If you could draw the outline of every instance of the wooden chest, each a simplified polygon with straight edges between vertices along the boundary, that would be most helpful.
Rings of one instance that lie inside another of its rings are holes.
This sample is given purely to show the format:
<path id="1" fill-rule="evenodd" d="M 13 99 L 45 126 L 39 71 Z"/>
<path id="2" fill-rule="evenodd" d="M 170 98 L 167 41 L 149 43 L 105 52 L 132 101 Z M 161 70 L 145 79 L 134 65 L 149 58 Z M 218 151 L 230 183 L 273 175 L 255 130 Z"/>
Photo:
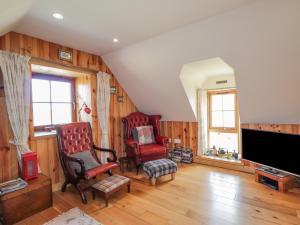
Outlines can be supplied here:
<path id="1" fill-rule="evenodd" d="M 39 212 L 52 206 L 52 194 L 51 179 L 44 175 L 40 174 L 38 178 L 30 181 L 28 181 L 28 187 L 5 195 L 0 197 L 0 211 L 1 219 L 4 225 L 8 225 L 13 224 L 26 218 Z"/>

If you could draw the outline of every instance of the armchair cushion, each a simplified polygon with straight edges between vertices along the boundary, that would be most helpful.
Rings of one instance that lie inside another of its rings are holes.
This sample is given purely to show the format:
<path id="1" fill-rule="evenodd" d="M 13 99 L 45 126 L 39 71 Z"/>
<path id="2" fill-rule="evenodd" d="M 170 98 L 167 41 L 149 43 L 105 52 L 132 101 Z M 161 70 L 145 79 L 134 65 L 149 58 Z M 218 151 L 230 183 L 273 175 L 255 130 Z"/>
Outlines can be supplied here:
<path id="1" fill-rule="evenodd" d="M 155 143 L 155 140 L 153 132 L 153 126 L 151 125 L 147 126 L 143 126 L 135 127 L 132 132 L 134 140 L 140 142 L 138 143 L 142 145 L 146 144 L 150 144 Z"/>
<path id="2" fill-rule="evenodd" d="M 142 162 L 146 162 L 146 161 L 158 159 L 167 157 L 166 156 L 166 147 L 156 144 L 148 144 L 146 145 L 140 145 L 139 149 L 140 151 L 140 158 Z"/>
<path id="3" fill-rule="evenodd" d="M 71 155 L 71 157 L 80 159 L 84 162 L 84 166 L 86 170 L 89 170 L 94 168 L 100 166 L 100 165 L 93 156 L 90 151 L 86 151 L 82 152 L 79 152 Z M 75 172 L 75 168 L 79 173 L 81 172 L 81 168 L 79 163 L 75 162 L 70 162 L 72 168 Z"/>

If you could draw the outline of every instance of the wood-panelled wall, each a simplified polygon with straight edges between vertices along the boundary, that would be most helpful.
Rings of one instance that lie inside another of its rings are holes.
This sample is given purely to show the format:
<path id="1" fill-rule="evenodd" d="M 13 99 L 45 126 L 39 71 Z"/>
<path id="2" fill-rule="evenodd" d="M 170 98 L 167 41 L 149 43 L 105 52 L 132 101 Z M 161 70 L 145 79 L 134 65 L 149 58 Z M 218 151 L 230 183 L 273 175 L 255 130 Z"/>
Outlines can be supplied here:
<path id="1" fill-rule="evenodd" d="M 167 136 L 168 137 L 172 139 L 172 142 L 168 145 L 169 149 L 174 147 L 174 139 L 179 139 L 181 140 L 181 144 L 183 147 L 187 147 L 192 148 L 194 154 L 196 157 L 198 150 L 198 123 L 196 122 L 191 122 L 171 121 L 161 121 L 160 124 L 161 135 Z"/>
<path id="2" fill-rule="evenodd" d="M 132 112 L 137 111 L 136 107 L 119 83 L 115 78 L 110 70 L 103 61 L 101 57 L 81 51 L 63 46 L 36 38 L 13 32 L 0 37 L 0 49 L 14 52 L 31 56 L 31 62 L 51 66 L 65 67 L 90 74 L 85 77 L 76 79 L 76 85 L 82 84 L 87 85 L 89 90 L 91 91 L 90 95 L 92 111 L 92 123 L 94 135 L 97 144 L 100 144 L 101 133 L 98 124 L 98 119 L 96 111 L 96 94 L 97 80 L 95 75 L 97 71 L 101 71 L 106 72 L 112 75 L 111 84 L 117 88 L 118 94 L 111 94 L 110 121 L 110 146 L 116 150 L 118 155 L 123 155 L 124 146 L 123 142 L 121 122 L 121 118 Z M 15 148 L 8 143 L 12 136 L 8 119 L 3 91 L 0 90 L 0 121 L 1 125 L 0 134 L 0 182 L 17 177 L 18 175 L 18 167 Z M 31 137 L 29 141 L 30 147 L 37 152 L 41 169 L 44 173 L 52 178 L 53 186 L 57 185 L 63 181 L 63 174 L 60 167 L 57 154 L 56 138 L 53 136 L 34 138 L 32 134 L 33 130 L 31 124 Z M 58 48 L 70 50 L 73 54 L 73 62 L 61 61 L 58 57 Z M 117 101 L 117 96 L 123 96 L 125 100 L 121 103 Z"/>
<path id="3" fill-rule="evenodd" d="M 259 130 L 276 132 L 280 132 L 294 134 L 300 134 L 300 124 L 241 124 L 241 128 L 246 128 Z"/>

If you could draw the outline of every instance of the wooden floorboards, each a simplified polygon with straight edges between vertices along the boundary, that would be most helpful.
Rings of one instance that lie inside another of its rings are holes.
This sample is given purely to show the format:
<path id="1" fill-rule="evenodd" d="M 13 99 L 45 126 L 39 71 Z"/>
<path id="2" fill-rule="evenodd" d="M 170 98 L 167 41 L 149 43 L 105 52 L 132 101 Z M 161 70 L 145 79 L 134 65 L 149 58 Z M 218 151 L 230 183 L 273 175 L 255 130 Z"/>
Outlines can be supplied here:
<path id="1" fill-rule="evenodd" d="M 300 191 L 296 188 L 285 194 L 272 190 L 260 184 L 254 182 L 254 177 L 250 174 L 212 167 L 198 165 L 196 164 L 189 166 L 181 166 L 174 181 L 170 181 L 170 177 L 167 176 L 158 181 L 155 187 L 151 186 L 144 181 L 133 179 L 132 186 L 132 192 L 128 195 L 125 189 L 115 194 L 109 201 L 109 206 L 105 209 L 105 203 L 99 196 L 93 201 L 89 192 L 88 197 L 89 202 L 86 206 L 82 204 L 79 197 L 73 188 L 69 188 L 66 193 L 56 192 L 53 194 L 54 206 L 17 224 L 32 225 L 36 225 L 41 224 L 74 207 L 78 207 L 97 220 L 106 225 L 164 225 L 168 224 L 185 225 L 201 224 L 204 225 L 260 225 L 283 224 L 292 225 L 300 224 Z"/>

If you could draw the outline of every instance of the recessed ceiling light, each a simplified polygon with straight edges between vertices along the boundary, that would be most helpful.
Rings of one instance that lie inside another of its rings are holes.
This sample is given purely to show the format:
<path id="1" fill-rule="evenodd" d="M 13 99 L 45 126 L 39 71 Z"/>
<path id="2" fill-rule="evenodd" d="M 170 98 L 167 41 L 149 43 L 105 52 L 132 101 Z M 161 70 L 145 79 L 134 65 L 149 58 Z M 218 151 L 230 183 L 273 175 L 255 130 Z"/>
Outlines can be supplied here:
<path id="1" fill-rule="evenodd" d="M 115 38 L 114 37 L 113 42 L 117 43 L 119 41 L 118 38 Z"/>
<path id="2" fill-rule="evenodd" d="M 58 13 L 53 13 L 52 15 L 55 19 L 62 20 L 64 17 L 62 14 Z"/>

